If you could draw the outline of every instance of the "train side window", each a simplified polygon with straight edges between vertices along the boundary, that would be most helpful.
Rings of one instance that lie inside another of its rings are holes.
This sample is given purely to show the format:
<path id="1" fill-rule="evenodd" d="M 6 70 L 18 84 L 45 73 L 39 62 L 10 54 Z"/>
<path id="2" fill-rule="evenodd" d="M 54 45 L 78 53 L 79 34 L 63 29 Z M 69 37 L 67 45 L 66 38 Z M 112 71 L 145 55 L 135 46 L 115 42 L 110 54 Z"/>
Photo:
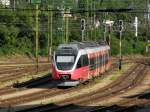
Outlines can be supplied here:
<path id="1" fill-rule="evenodd" d="M 109 58 L 109 52 L 107 50 L 106 57 L 106 64 L 108 64 Z"/>
<path id="2" fill-rule="evenodd" d="M 96 59 L 96 63 L 98 67 L 99 65 L 99 57 L 97 55 Z"/>
<path id="3" fill-rule="evenodd" d="M 77 68 L 81 68 L 82 67 L 81 60 L 79 59 L 77 64 Z"/>
<path id="4" fill-rule="evenodd" d="M 106 64 L 106 54 L 104 54 L 103 57 L 103 63 Z"/>
<path id="5" fill-rule="evenodd" d="M 109 60 L 111 53 L 110 55 L 110 50 L 108 50 L 108 60 Z"/>
<path id="6" fill-rule="evenodd" d="M 103 64 L 103 56 L 101 54 L 100 59 L 100 66 L 104 65 Z"/>
<path id="7" fill-rule="evenodd" d="M 79 59 L 79 60 L 77 64 L 77 68 L 79 68 L 83 67 L 88 66 L 89 62 L 88 61 L 88 56 L 86 55 L 82 55 Z"/>
<path id="8" fill-rule="evenodd" d="M 107 54 L 104 55 L 105 59 L 105 65 L 107 61 Z"/>
<path id="9" fill-rule="evenodd" d="M 89 64 L 88 56 L 87 55 L 83 55 L 83 66 L 88 66 Z"/>
<path id="10" fill-rule="evenodd" d="M 107 65 L 109 60 L 108 52 L 106 56 L 107 56 Z"/>
<path id="11" fill-rule="evenodd" d="M 104 66 L 104 53 L 102 56 L 102 66 Z"/>
<path id="12" fill-rule="evenodd" d="M 94 65 L 95 63 L 95 59 L 93 58 L 91 59 L 90 60 L 90 65 Z"/>
<path id="13" fill-rule="evenodd" d="M 101 56 L 99 56 L 98 59 L 98 66 L 101 66 Z"/>
<path id="14" fill-rule="evenodd" d="M 105 56 L 105 64 L 107 64 L 107 54 L 103 55 Z"/>

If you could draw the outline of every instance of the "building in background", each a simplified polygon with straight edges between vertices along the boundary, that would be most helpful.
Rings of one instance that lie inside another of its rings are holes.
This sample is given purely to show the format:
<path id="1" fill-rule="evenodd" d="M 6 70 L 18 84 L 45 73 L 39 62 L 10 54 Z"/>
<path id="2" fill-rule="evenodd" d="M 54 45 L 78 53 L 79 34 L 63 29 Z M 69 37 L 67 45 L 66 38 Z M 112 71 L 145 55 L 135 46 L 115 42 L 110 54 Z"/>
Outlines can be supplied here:
<path id="1" fill-rule="evenodd" d="M 0 4 L 1 4 L 8 7 L 9 6 L 13 8 L 14 8 L 18 5 L 24 4 L 24 5 L 32 2 L 30 1 L 32 0 L 0 0 Z"/>
<path id="2" fill-rule="evenodd" d="M 12 0 L 0 0 L 0 4 L 4 5 L 5 6 L 10 6 L 10 1 Z"/>

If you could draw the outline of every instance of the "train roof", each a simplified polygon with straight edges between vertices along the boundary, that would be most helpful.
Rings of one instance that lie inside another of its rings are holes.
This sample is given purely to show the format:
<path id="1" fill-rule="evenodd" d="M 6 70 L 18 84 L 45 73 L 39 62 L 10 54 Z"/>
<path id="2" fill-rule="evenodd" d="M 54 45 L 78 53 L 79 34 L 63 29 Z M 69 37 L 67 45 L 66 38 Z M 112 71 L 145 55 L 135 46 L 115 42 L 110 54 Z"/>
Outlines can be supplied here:
<path id="1" fill-rule="evenodd" d="M 95 42 L 89 42 L 87 41 L 83 42 L 79 42 L 75 41 L 77 42 L 71 42 L 67 44 L 62 44 L 57 48 L 62 49 L 64 49 L 62 48 L 66 49 L 70 47 L 71 48 L 75 48 L 79 50 L 80 49 L 90 48 L 104 46 L 108 46 L 108 45 L 105 41 Z"/>
<path id="2" fill-rule="evenodd" d="M 101 47 L 104 48 L 109 48 L 108 44 L 104 41 L 96 42 L 86 42 L 88 41 L 84 42 L 80 42 L 74 41 L 76 42 L 71 42 L 67 44 L 60 44 L 57 49 L 55 53 L 58 54 L 75 54 L 76 55 L 77 54 L 79 50 L 86 49 L 93 49 Z"/>

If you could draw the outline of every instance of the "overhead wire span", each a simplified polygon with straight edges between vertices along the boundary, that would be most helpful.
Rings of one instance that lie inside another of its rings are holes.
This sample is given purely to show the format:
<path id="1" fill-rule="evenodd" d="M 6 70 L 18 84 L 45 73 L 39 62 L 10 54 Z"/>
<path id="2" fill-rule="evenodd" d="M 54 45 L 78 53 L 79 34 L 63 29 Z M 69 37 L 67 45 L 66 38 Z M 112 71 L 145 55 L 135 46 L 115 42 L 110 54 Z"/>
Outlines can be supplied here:
<path id="1" fill-rule="evenodd" d="M 117 9 L 113 8 L 106 8 L 108 9 L 103 9 L 89 10 L 84 10 L 86 9 L 82 10 L 83 9 L 79 10 L 75 10 L 71 9 L 70 12 L 65 12 L 66 11 L 59 9 L 61 10 L 55 9 L 50 10 L 46 9 L 38 9 L 41 11 L 48 11 L 59 12 L 64 11 L 64 15 L 65 14 L 81 13 L 94 12 L 103 12 L 118 13 L 150 13 L 150 12 L 149 12 L 145 9 L 139 9 L 125 8 L 115 8 Z M 36 11 L 36 9 L 32 8 L 14 8 L 16 9 L 12 8 L 2 8 L 1 6 L 0 11 L 9 10 L 11 10 L 15 12 L 16 11 Z"/>

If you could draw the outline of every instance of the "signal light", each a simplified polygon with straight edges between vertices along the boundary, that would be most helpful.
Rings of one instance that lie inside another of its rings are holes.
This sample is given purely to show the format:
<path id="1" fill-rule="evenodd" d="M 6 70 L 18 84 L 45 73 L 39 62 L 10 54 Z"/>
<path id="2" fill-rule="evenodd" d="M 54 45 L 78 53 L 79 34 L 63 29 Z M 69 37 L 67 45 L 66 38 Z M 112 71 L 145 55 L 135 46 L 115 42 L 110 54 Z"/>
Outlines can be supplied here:
<path id="1" fill-rule="evenodd" d="M 123 20 L 119 20 L 119 31 L 122 31 L 123 29 Z"/>
<path id="2" fill-rule="evenodd" d="M 85 19 L 81 19 L 81 30 L 85 30 Z"/>

